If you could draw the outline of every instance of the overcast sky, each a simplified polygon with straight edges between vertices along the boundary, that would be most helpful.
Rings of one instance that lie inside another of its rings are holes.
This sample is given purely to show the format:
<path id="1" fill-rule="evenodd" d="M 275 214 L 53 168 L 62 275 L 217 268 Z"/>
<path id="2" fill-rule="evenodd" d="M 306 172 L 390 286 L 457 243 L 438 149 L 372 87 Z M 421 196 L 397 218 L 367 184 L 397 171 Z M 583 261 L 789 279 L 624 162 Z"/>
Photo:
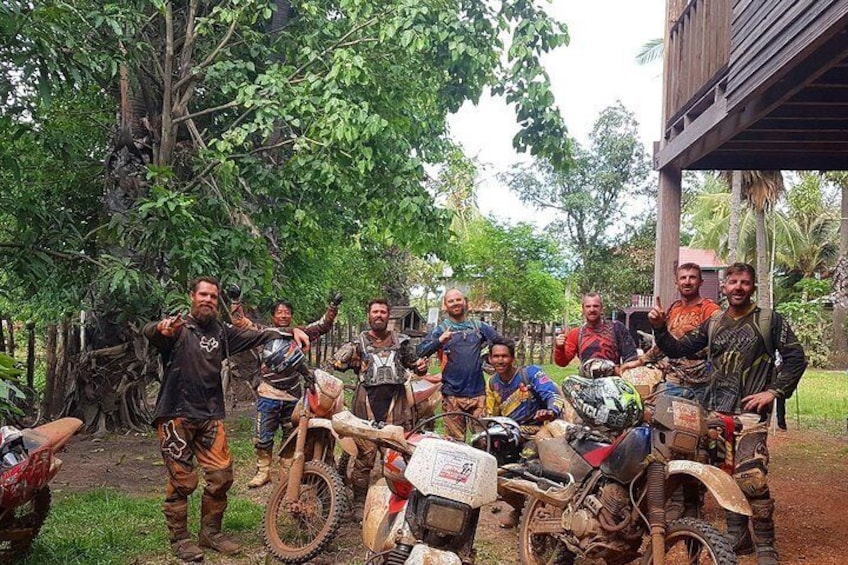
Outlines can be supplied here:
<path id="1" fill-rule="evenodd" d="M 643 141 L 652 155 L 651 144 L 659 138 L 661 109 L 661 62 L 643 66 L 635 64 L 635 54 L 647 40 L 663 36 L 665 0 L 553 0 L 549 12 L 567 24 L 571 41 L 547 57 L 544 62 L 551 77 L 554 94 L 571 135 L 583 144 L 591 127 L 601 110 L 619 100 L 637 116 Z M 502 101 L 485 97 L 477 107 L 468 104 L 450 121 L 452 137 L 462 145 L 468 155 L 477 158 L 483 165 L 478 180 L 478 199 L 481 211 L 514 222 L 527 220 L 544 226 L 553 216 L 524 207 L 516 196 L 498 182 L 496 176 L 526 157 L 513 152 L 511 141 L 517 129 L 513 112 Z"/>

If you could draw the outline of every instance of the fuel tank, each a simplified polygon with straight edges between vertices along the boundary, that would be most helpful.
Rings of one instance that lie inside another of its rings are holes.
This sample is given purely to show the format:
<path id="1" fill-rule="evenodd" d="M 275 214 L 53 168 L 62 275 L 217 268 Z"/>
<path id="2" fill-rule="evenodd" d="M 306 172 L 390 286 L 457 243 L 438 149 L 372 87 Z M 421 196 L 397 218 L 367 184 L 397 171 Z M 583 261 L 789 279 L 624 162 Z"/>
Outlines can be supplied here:
<path id="1" fill-rule="evenodd" d="M 592 470 L 592 466 L 575 450 L 566 438 L 562 437 L 535 440 L 540 462 L 544 469 L 562 475 L 571 474 L 579 484 Z"/>
<path id="2" fill-rule="evenodd" d="M 651 451 L 651 429 L 645 425 L 628 430 L 621 439 L 614 444 L 610 453 L 602 463 L 600 467 L 604 474 L 624 484 L 630 483 L 646 466 L 646 459 Z"/>

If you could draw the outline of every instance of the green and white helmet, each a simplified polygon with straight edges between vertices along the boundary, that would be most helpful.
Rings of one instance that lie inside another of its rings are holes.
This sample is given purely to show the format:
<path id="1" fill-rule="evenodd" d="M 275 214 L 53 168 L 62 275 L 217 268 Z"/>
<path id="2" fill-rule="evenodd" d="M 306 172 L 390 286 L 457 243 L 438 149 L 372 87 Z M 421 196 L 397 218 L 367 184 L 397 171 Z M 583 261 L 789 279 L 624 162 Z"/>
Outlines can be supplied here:
<path id="1" fill-rule="evenodd" d="M 640 396 L 632 384 L 617 376 L 592 379 L 575 376 L 565 378 L 562 384 L 563 393 L 578 414 L 588 425 L 608 428 L 614 430 L 621 430 L 638 424 L 643 419 L 643 404 Z"/>

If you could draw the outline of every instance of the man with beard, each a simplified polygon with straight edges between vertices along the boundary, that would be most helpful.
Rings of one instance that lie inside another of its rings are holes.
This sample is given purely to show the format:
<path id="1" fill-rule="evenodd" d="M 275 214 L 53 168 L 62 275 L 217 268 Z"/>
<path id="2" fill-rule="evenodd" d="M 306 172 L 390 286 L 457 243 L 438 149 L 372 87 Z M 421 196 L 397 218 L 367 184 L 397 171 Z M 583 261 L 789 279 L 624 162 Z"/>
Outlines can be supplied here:
<path id="1" fill-rule="evenodd" d="M 708 389 L 706 399 L 706 409 L 733 416 L 741 428 L 735 441 L 734 477 L 751 505 L 754 539 L 758 565 L 775 565 L 780 562 L 774 545 L 775 533 L 773 516 L 774 506 L 767 483 L 768 462 L 767 425 L 760 421 L 761 415 L 767 413 L 776 398 L 792 396 L 806 367 L 803 349 L 789 325 L 779 313 L 759 308 L 751 299 L 756 288 L 754 267 L 743 263 L 735 263 L 727 269 L 723 289 L 728 301 L 728 310 L 715 315 L 678 340 L 668 331 L 665 314 L 658 301 L 647 317 L 655 331 L 658 347 L 668 356 L 674 358 L 686 357 L 707 348 Z M 728 513 L 728 534 L 733 540 L 735 550 L 740 554 L 750 552 L 752 548 L 747 516 Z M 775 350 L 780 353 L 781 361 L 779 369 L 775 371 Z"/>
<path id="2" fill-rule="evenodd" d="M 303 394 L 300 375 L 296 373 L 284 378 L 280 375 L 275 374 L 263 366 L 261 370 L 261 379 L 256 391 L 258 397 L 256 403 L 256 422 L 253 440 L 257 458 L 257 470 L 255 476 L 248 483 L 248 488 L 258 488 L 270 482 L 270 471 L 273 458 L 274 437 L 278 429 L 284 429 L 283 442 L 286 438 L 284 426 L 290 419 L 298 401 Z M 331 299 L 324 315 L 318 320 L 305 326 L 298 326 L 311 340 L 315 340 L 332 329 L 342 298 L 341 294 L 335 294 Z M 287 329 L 291 326 L 293 310 L 291 302 L 281 299 L 272 308 L 272 321 L 275 328 Z"/>
<path id="3" fill-rule="evenodd" d="M 608 322 L 604 320 L 602 299 L 598 293 L 592 292 L 583 295 L 581 308 L 585 321 L 580 327 L 572 328 L 568 334 L 562 333 L 555 338 L 554 358 L 556 365 L 566 367 L 576 355 L 582 363 L 590 359 L 605 359 L 617 365 L 637 358 L 637 352 L 635 344 L 628 330 L 621 322 L 615 321 Z"/>
<path id="4" fill-rule="evenodd" d="M 370 300 L 367 309 L 369 330 L 361 333 L 356 341 L 343 345 L 329 363 L 328 369 L 342 371 L 353 370 L 359 378 L 352 405 L 352 413 L 360 418 L 402 426 L 409 431 L 414 424 L 413 406 L 407 393 L 408 378 L 407 369 L 418 375 L 425 375 L 427 367 L 426 360 L 417 357 L 408 337 L 388 330 L 389 306 L 384 298 Z M 377 449 L 373 442 L 355 439 L 358 450 L 351 475 L 355 506 L 361 507 L 369 486 L 369 476 L 375 460 Z"/>
<path id="5" fill-rule="evenodd" d="M 308 339 L 302 331 L 296 329 L 289 333 L 273 329 L 259 331 L 239 328 L 224 324 L 218 319 L 219 283 L 214 277 L 200 277 L 190 283 L 191 314 L 184 319 L 181 314 L 146 324 L 142 333 L 161 354 L 164 373 L 155 409 L 154 420 L 168 477 L 163 508 L 170 534 L 170 541 L 175 555 L 185 561 L 202 561 L 204 547 L 226 554 L 238 553 L 241 546 L 220 531 L 227 503 L 227 493 L 233 482 L 232 460 L 223 423 L 225 412 L 221 375 L 222 361 L 231 354 L 246 350 L 282 336 L 293 337 L 303 346 L 308 345 Z M 201 498 L 201 528 L 197 545 L 192 540 L 187 528 L 188 497 L 199 485 L 195 459 L 204 470 L 206 484 Z"/>
<path id="6" fill-rule="evenodd" d="M 426 358 L 439 351 L 442 364 L 442 412 L 461 412 L 478 418 L 483 415 L 485 408 L 485 380 L 483 376 L 483 363 L 482 350 L 485 343 L 501 337 L 491 326 L 483 322 L 467 319 L 468 301 L 458 289 L 451 289 L 444 295 L 443 306 L 448 318 L 433 329 L 431 333 L 422 340 L 417 349 L 418 357 Z M 446 432 L 452 437 L 460 440 L 465 438 L 467 419 L 459 415 L 444 417 Z"/>

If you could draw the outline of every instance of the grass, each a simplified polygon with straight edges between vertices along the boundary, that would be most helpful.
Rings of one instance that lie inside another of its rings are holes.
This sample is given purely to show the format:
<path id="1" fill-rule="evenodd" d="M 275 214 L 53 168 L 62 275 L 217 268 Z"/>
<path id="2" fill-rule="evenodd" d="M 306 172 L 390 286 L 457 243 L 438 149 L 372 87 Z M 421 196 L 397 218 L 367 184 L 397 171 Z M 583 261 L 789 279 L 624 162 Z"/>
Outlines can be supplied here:
<path id="1" fill-rule="evenodd" d="M 786 403 L 788 425 L 806 429 L 814 429 L 833 434 L 846 434 L 848 430 L 848 375 L 842 371 L 807 370 L 800 382 L 797 391 Z"/>

